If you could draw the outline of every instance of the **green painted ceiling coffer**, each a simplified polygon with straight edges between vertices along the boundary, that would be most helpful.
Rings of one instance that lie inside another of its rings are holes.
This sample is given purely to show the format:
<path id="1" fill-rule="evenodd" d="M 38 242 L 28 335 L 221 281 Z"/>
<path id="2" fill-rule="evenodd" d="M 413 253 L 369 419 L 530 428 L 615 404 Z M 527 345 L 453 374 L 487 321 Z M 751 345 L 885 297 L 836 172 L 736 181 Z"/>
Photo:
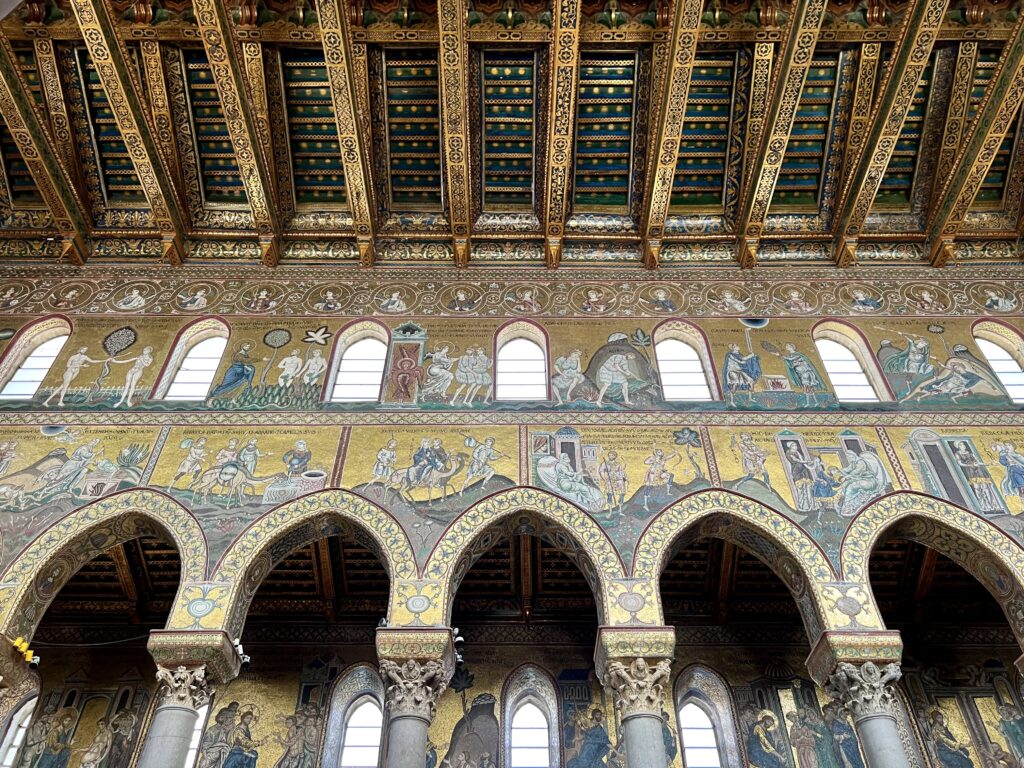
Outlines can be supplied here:
<path id="1" fill-rule="evenodd" d="M 501 51 L 482 51 L 481 75 L 482 117 L 483 210 L 497 212 L 510 210 L 529 211 L 533 209 L 536 102 L 536 52 Z"/>
<path id="2" fill-rule="evenodd" d="M 394 50 L 384 50 L 385 90 L 391 209 L 398 211 L 441 211 L 443 206 L 442 189 L 439 102 L 439 71 L 437 51 L 424 49 Z"/>
<path id="3" fill-rule="evenodd" d="M 1015 150 L 1020 120 L 1020 111 L 1018 110 L 1000 147 L 972 205 L 973 209 L 988 210 L 1002 207 Z M 1001 54 L 1000 47 L 979 46 L 977 62 L 968 107 L 968 126 L 973 121 Z"/>
<path id="4" fill-rule="evenodd" d="M 797 105 L 797 111 L 770 206 L 771 212 L 818 212 L 826 167 L 827 150 L 835 118 L 840 68 L 843 63 L 841 53 L 816 51 Z"/>
<path id="5" fill-rule="evenodd" d="M 6 183 L 10 201 L 14 207 L 43 207 L 44 203 L 37 186 L 5 121 L 0 116 L 0 154 L 2 158 L 4 179 Z M 15 45 L 14 49 L 17 65 L 37 105 L 45 110 L 40 82 L 33 49 L 30 42 L 28 45 Z"/>
<path id="6" fill-rule="evenodd" d="M 282 51 L 282 65 L 289 146 L 292 162 L 295 203 L 298 207 L 325 208 L 348 208 L 345 181 L 333 101 L 323 52 L 318 49 L 292 49 Z"/>
<path id="7" fill-rule="evenodd" d="M 203 195 L 206 203 L 226 205 L 247 206 L 248 201 L 211 68 L 204 50 L 190 49 L 183 52 L 186 75 L 186 86 L 200 167 Z"/>
<path id="8" fill-rule="evenodd" d="M 600 51 L 581 52 L 579 72 L 576 129 L 574 192 L 574 207 L 578 212 L 597 211 L 628 215 L 631 180 L 631 165 L 636 92 L 637 54 Z"/>
<path id="9" fill-rule="evenodd" d="M 133 163 L 130 157 L 98 74 L 85 47 L 76 50 L 76 57 L 93 147 L 97 162 L 103 192 L 108 207 L 145 205 L 147 201 Z"/>
<path id="10" fill-rule="evenodd" d="M 719 54 L 700 54 L 694 63 L 689 88 L 670 205 L 674 212 L 704 211 L 721 213 L 724 205 L 725 178 L 730 144 L 737 66 L 736 53 L 724 52 Z"/>
<path id="11" fill-rule="evenodd" d="M 935 65 L 935 51 L 920 79 L 909 110 L 873 203 L 873 210 L 886 210 L 909 211 L 912 206 L 914 185 L 920 157 Z M 888 63 L 888 54 L 882 62 L 883 70 Z"/>

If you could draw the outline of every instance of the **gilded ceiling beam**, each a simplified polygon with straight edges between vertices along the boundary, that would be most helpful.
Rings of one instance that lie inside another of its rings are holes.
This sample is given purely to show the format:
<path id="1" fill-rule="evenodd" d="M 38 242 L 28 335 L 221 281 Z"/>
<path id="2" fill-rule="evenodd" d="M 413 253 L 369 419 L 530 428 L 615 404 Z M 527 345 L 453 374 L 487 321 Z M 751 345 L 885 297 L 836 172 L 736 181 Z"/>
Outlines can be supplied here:
<path id="1" fill-rule="evenodd" d="M 642 229 L 644 240 L 643 262 L 650 270 L 659 267 L 663 231 L 668 213 L 678 157 L 682 128 L 686 111 L 690 81 L 697 48 L 698 35 L 703 7 L 703 0 L 679 0 L 675 5 L 670 48 L 666 51 L 668 61 L 657 114 L 659 121 L 656 142 L 652 147 L 653 163 L 649 170 L 646 194 L 646 204 Z"/>
<path id="2" fill-rule="evenodd" d="M 947 110 L 942 143 L 935 171 L 935 178 L 940 180 L 949 178 L 960 149 L 960 143 L 968 126 L 968 116 L 970 100 L 977 60 L 978 50 L 977 41 L 960 42 Z"/>
<path id="3" fill-rule="evenodd" d="M 317 0 L 317 7 L 323 39 L 323 45 L 334 110 L 347 193 L 352 214 L 361 265 L 368 267 L 373 265 L 375 254 L 373 209 L 370 195 L 371 183 L 369 157 L 369 131 L 360 131 L 356 98 L 356 82 L 353 72 L 354 59 L 348 18 L 343 0 Z"/>
<path id="4" fill-rule="evenodd" d="M 245 87 L 245 82 L 233 36 L 228 10 L 222 0 L 194 0 L 193 7 L 197 23 L 220 99 L 224 116 L 261 245 L 262 260 L 265 266 L 276 266 L 280 258 L 280 229 L 274 203 L 273 181 L 268 171 L 270 158 L 265 155 L 253 114 L 253 107 Z M 253 87 L 265 89 L 265 82 L 260 82 Z"/>
<path id="5" fill-rule="evenodd" d="M 89 231 L 86 209 L 75 188 L 69 168 L 62 161 L 53 144 L 53 137 L 46 127 L 20 72 L 15 54 L 5 36 L 0 41 L 0 111 L 26 164 L 63 240 L 62 258 L 66 257 L 76 265 L 83 265 L 89 254 L 87 242 Z"/>
<path id="6" fill-rule="evenodd" d="M 41 38 L 35 40 L 33 44 L 39 81 L 44 93 L 46 108 L 53 137 L 53 143 L 56 153 L 77 183 L 77 159 L 75 151 L 75 143 L 70 124 L 63 87 L 58 68 L 53 41 Z"/>
<path id="7" fill-rule="evenodd" d="M 118 37 L 106 0 L 70 0 L 90 56 L 98 74 L 112 111 L 150 207 L 154 221 L 164 240 L 164 258 L 175 264 L 182 263 L 187 235 L 180 202 L 149 126 L 145 108 L 139 95 L 139 88 L 122 41 Z"/>
<path id="8" fill-rule="evenodd" d="M 849 178 L 853 165 L 858 159 L 864 145 L 867 132 L 871 123 L 872 109 L 876 102 L 875 96 L 882 45 L 878 42 L 864 43 L 860 49 L 857 76 L 851 108 L 842 178 Z"/>
<path id="9" fill-rule="evenodd" d="M 741 267 L 752 268 L 756 263 L 758 245 L 781 166 L 807 73 L 812 63 L 813 54 L 825 12 L 826 0 L 795 0 L 783 48 L 779 51 L 777 64 L 774 68 L 773 90 L 765 116 L 764 129 L 752 158 L 744 188 L 737 224 L 737 257 Z"/>
<path id="10" fill-rule="evenodd" d="M 1024 14 L 1017 21 L 990 80 L 965 140 L 960 142 L 961 151 L 950 177 L 943 184 L 927 229 L 928 237 L 926 243 L 930 263 L 937 267 L 945 266 L 953 257 L 953 245 L 960 227 L 984 180 L 1014 118 L 1024 101 Z"/>
<path id="11" fill-rule="evenodd" d="M 764 128 L 769 99 L 775 44 L 771 42 L 759 42 L 755 44 L 751 75 L 751 92 L 746 131 L 746 149 L 743 164 L 742 178 L 749 178 Z"/>
<path id="12" fill-rule="evenodd" d="M 269 109 L 263 53 L 263 45 L 260 41 L 244 40 L 239 42 L 241 61 L 247 85 L 247 89 L 256 135 L 264 158 L 269 162 L 274 157 L 269 118 Z M 270 193 L 276 201 L 276 187 L 278 180 L 274 174 L 269 174 Z"/>
<path id="13" fill-rule="evenodd" d="M 467 31 L 467 10 L 464 0 L 439 0 L 437 13 L 438 17 L 440 49 L 439 67 L 441 106 L 441 129 L 448 203 L 455 262 L 458 267 L 467 267 L 470 247 L 470 221 L 471 201 L 469 120 L 468 67 L 469 53 Z"/>
<path id="14" fill-rule="evenodd" d="M 569 206 L 569 184 L 573 154 L 579 56 L 581 0 L 555 0 L 553 4 L 550 85 L 549 102 L 549 127 L 545 193 L 544 200 L 545 234 L 545 256 L 548 267 L 556 268 L 561 260 L 564 230 Z"/>
<path id="15" fill-rule="evenodd" d="M 181 167 L 167 84 L 164 70 L 160 43 L 153 40 L 142 40 L 140 44 L 140 56 L 144 84 L 152 113 L 158 150 L 162 152 L 165 165 L 172 174 L 176 189 L 184 188 L 178 171 Z"/>
<path id="16" fill-rule="evenodd" d="M 908 9 L 902 24 L 896 50 L 887 65 L 880 96 L 877 100 L 866 136 L 852 156 L 838 202 L 835 230 L 835 259 L 838 267 L 852 266 L 856 260 L 856 243 L 882 181 L 923 74 L 928 64 L 937 35 L 950 0 L 914 0 Z"/>

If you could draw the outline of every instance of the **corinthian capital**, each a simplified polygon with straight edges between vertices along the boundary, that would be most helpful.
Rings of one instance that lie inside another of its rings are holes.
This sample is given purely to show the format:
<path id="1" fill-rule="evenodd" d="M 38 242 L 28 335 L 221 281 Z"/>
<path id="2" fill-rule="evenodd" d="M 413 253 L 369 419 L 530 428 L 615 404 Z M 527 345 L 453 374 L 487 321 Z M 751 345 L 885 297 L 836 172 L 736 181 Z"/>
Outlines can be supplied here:
<path id="1" fill-rule="evenodd" d="M 901 677 L 900 664 L 890 663 L 881 668 L 874 663 L 869 661 L 859 666 L 846 662 L 840 662 L 825 685 L 826 692 L 846 707 L 855 720 L 878 715 L 894 715 L 894 685 Z"/>
<path id="2" fill-rule="evenodd" d="M 171 703 L 196 709 L 200 708 L 209 703 L 211 693 L 206 676 L 206 670 L 205 665 L 188 667 L 183 665 L 175 668 L 157 666 L 157 678 L 164 703 Z"/>
<path id="3" fill-rule="evenodd" d="M 642 657 L 636 657 L 627 665 L 624 661 L 619 659 L 608 661 L 605 665 L 602 680 L 603 686 L 612 692 L 614 700 L 623 717 L 640 714 L 653 714 L 660 715 L 664 702 L 664 690 L 670 674 L 670 660 L 665 658 L 658 659 L 652 664 Z"/>
<path id="4" fill-rule="evenodd" d="M 386 706 L 393 715 L 403 715 L 419 717 L 431 722 L 435 714 L 437 701 L 446 688 L 450 676 L 442 663 L 436 660 L 419 661 L 410 659 L 401 664 L 391 659 L 381 659 L 380 664 L 380 671 L 386 687 Z"/>

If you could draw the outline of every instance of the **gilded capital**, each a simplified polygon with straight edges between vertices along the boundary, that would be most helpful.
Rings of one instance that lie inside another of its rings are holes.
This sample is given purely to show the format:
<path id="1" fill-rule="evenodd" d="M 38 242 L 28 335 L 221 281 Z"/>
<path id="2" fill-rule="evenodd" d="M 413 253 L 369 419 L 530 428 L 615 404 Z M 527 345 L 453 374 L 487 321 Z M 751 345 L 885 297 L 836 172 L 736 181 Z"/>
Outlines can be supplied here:
<path id="1" fill-rule="evenodd" d="M 198 709 L 210 702 L 211 692 L 206 675 L 206 669 L 205 665 L 190 667 L 181 665 L 174 668 L 158 666 L 157 671 L 157 677 L 163 704 L 173 704 Z"/>
<path id="2" fill-rule="evenodd" d="M 623 718 L 638 715 L 651 714 L 660 716 L 664 703 L 665 688 L 669 680 L 671 665 L 670 659 L 665 658 L 657 659 L 650 663 L 644 657 L 637 657 L 629 661 L 617 659 L 607 662 L 601 674 L 601 681 L 605 688 L 612 693 L 615 704 Z"/>
<path id="3" fill-rule="evenodd" d="M 825 685 L 826 692 L 846 708 L 852 715 L 855 720 L 881 715 L 894 716 L 894 685 L 902 677 L 899 663 L 889 663 L 881 667 L 869 661 L 858 666 L 847 662 L 840 662 Z"/>
<path id="4" fill-rule="evenodd" d="M 440 661 L 432 660 L 421 662 L 410 658 L 403 663 L 383 658 L 380 662 L 380 672 L 385 684 L 385 698 L 387 709 L 392 716 L 407 716 L 418 717 L 430 723 L 435 715 L 437 701 L 447 687 L 450 673 Z"/>

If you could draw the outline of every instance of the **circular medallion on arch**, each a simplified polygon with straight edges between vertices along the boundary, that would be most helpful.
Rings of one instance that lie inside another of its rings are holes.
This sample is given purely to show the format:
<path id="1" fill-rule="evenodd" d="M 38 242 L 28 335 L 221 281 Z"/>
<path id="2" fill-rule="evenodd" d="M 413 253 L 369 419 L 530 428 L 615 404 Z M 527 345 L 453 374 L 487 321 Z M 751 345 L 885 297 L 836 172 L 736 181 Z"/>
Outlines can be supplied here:
<path id="1" fill-rule="evenodd" d="M 646 601 L 642 595 L 632 592 L 624 592 L 617 597 L 617 604 L 625 611 L 631 613 L 638 613 L 645 607 Z"/>
<path id="2" fill-rule="evenodd" d="M 216 602 L 208 598 L 196 598 L 188 602 L 187 610 L 190 616 L 197 620 L 204 618 L 216 609 Z"/>
<path id="3" fill-rule="evenodd" d="M 431 605 L 430 600 L 426 595 L 418 594 L 408 598 L 406 602 L 406 607 L 412 614 L 419 614 L 429 609 Z"/>

